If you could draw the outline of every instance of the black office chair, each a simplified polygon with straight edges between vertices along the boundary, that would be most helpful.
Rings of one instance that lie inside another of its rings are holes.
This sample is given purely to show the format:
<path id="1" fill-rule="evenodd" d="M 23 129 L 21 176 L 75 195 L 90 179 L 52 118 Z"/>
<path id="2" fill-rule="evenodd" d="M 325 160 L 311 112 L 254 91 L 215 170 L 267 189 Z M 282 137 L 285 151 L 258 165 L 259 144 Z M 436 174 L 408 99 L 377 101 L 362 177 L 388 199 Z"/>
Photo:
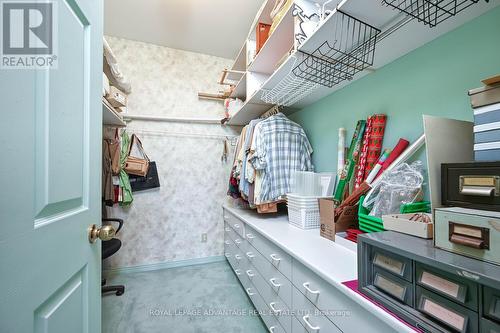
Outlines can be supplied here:
<path id="1" fill-rule="evenodd" d="M 118 238 L 113 238 L 107 241 L 102 241 L 102 260 L 103 260 L 111 256 L 118 251 L 121 247 L 122 243 Z M 102 279 L 102 294 L 109 292 L 115 292 L 116 296 L 120 296 L 124 294 L 125 289 L 125 285 L 118 285 L 106 286 L 106 279 Z M 116 234 L 119 232 L 123 225 L 123 220 L 115 218 L 103 218 L 101 222 L 115 222 L 119 224 L 117 231 L 116 229 Z"/>

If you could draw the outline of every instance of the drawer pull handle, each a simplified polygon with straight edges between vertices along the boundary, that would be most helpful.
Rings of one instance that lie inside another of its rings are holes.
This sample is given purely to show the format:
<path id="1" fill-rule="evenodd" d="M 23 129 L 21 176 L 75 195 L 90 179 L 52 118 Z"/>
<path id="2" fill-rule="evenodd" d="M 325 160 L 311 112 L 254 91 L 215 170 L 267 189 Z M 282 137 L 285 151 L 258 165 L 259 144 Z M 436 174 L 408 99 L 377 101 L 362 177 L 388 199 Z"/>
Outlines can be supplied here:
<path id="1" fill-rule="evenodd" d="M 241 225 L 237 224 L 232 225 L 237 229 L 241 227 L 239 226 Z"/>
<path id="2" fill-rule="evenodd" d="M 251 271 L 253 270 L 247 270 L 246 272 L 247 276 L 251 278 L 255 276 L 255 274 Z"/>
<path id="3" fill-rule="evenodd" d="M 276 309 L 275 305 L 277 304 L 275 302 L 271 302 L 269 305 L 274 314 L 279 314 L 283 311 L 282 310 Z"/>
<path id="4" fill-rule="evenodd" d="M 253 235 L 249 233 L 249 234 L 246 235 L 248 239 L 252 240 L 253 239 L 256 237 L 254 236 Z"/>
<path id="5" fill-rule="evenodd" d="M 277 288 L 281 287 L 281 284 L 280 284 L 276 282 L 276 278 L 272 278 L 269 280 L 272 285 Z"/>
<path id="6" fill-rule="evenodd" d="M 231 231 L 230 228 L 226 227 L 225 230 L 226 232 L 230 232 Z"/>
<path id="7" fill-rule="evenodd" d="M 251 259 L 255 257 L 255 255 L 251 252 L 247 252 L 246 255 L 249 259 Z"/>
<path id="8" fill-rule="evenodd" d="M 498 196 L 500 195 L 500 176 L 488 176 L 468 175 L 466 176 L 459 176 L 459 193 L 463 195 L 487 197 Z"/>
<path id="9" fill-rule="evenodd" d="M 252 296 L 256 294 L 251 292 L 251 288 L 247 288 L 246 291 L 249 296 Z"/>
<path id="10" fill-rule="evenodd" d="M 271 253 L 270 258 L 274 261 L 280 262 L 281 261 L 281 257 L 280 259 L 276 254 L 272 254 Z"/>
<path id="11" fill-rule="evenodd" d="M 490 233 L 488 228 L 486 228 L 468 225 L 456 223 L 449 220 L 449 242 L 477 249 L 484 249 L 488 250 L 490 243 Z"/>
<path id="12" fill-rule="evenodd" d="M 226 246 L 227 245 L 230 245 L 230 242 L 229 241 L 225 241 Z"/>
<path id="13" fill-rule="evenodd" d="M 235 272 L 237 275 L 241 275 L 241 270 L 240 269 L 236 269 Z"/>
<path id="14" fill-rule="evenodd" d="M 239 255 L 235 255 L 235 257 L 237 260 L 241 260 L 243 258 Z"/>
<path id="15" fill-rule="evenodd" d="M 236 239 L 235 242 L 237 244 L 241 244 L 241 240 L 240 239 Z"/>
<path id="16" fill-rule="evenodd" d="M 302 317 L 303 320 L 309 328 L 311 330 L 315 331 L 319 331 L 320 329 L 320 327 L 316 326 L 314 326 L 310 323 L 309 318 L 310 320 L 310 316 L 308 315 L 306 315 Z"/>
<path id="17" fill-rule="evenodd" d="M 276 326 L 275 328 L 275 326 L 271 326 L 270 328 L 269 326 L 269 333 L 275 333 Z"/>
<path id="18" fill-rule="evenodd" d="M 225 253 L 225 257 L 228 258 L 232 255 L 229 253 Z"/>
<path id="19" fill-rule="evenodd" d="M 303 282 L 303 286 L 306 290 L 308 292 L 315 295 L 319 295 L 320 293 L 320 291 L 315 291 L 311 289 L 310 288 L 310 284 L 309 282 L 305 282 L 304 284 Z"/>

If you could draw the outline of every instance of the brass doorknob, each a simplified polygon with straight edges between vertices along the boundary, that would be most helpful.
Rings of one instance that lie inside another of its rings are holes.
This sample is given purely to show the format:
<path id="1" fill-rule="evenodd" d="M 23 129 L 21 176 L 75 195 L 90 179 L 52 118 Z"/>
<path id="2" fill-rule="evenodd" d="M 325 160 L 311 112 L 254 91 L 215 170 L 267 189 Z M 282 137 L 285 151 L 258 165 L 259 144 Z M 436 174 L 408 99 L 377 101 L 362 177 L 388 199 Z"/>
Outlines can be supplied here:
<path id="1" fill-rule="evenodd" d="M 110 240 L 115 236 L 116 232 L 116 231 L 113 226 L 107 225 L 106 225 L 99 227 L 95 224 L 94 224 L 89 227 L 88 232 L 89 243 L 95 243 L 98 238 L 102 240 L 102 241 L 106 241 Z"/>

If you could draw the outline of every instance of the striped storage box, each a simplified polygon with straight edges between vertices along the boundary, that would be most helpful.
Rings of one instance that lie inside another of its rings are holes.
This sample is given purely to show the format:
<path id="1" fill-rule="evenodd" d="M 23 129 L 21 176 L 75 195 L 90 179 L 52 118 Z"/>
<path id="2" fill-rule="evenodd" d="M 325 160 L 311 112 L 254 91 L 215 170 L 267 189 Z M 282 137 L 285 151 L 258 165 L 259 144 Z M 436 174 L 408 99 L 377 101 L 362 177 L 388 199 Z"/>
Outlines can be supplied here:
<path id="1" fill-rule="evenodd" d="M 500 103 L 499 103 L 476 108 L 474 110 L 474 156 L 476 161 L 500 161 Z"/>

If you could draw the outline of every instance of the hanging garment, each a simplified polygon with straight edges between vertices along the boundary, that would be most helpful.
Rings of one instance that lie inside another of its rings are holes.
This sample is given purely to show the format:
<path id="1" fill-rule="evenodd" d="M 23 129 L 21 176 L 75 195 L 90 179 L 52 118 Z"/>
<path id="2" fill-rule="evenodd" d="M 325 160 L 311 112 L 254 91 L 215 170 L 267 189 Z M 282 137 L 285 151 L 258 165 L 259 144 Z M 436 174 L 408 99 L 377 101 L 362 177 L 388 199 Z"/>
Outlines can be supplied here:
<path id="1" fill-rule="evenodd" d="M 232 198 L 237 199 L 241 197 L 239 189 L 239 183 L 237 178 L 236 177 L 237 158 L 244 142 L 243 135 L 243 130 L 238 139 L 237 145 L 235 150 L 235 154 L 233 160 L 233 166 L 231 170 L 230 175 L 228 190 L 227 194 L 232 197 Z"/>
<path id="2" fill-rule="evenodd" d="M 130 141 L 129 137 L 126 131 L 122 131 L 122 142 L 120 158 L 121 166 L 120 175 L 119 173 L 120 181 L 120 187 L 119 196 L 118 200 L 121 206 L 129 206 L 133 201 L 132 192 L 128 175 L 125 171 L 124 167 L 128 157 Z"/>
<path id="3" fill-rule="evenodd" d="M 268 118 L 260 123 L 259 130 L 255 138 L 255 152 L 251 160 L 255 169 L 262 171 L 262 181 L 259 196 L 255 198 L 255 203 L 259 204 L 280 201 L 290 190 L 290 175 L 292 171 L 313 171 L 313 167 L 311 159 L 312 148 L 302 127 L 290 120 L 283 113 L 279 113 Z"/>
<path id="4" fill-rule="evenodd" d="M 112 159 L 110 153 L 110 146 L 108 140 L 103 140 L 102 147 L 102 198 L 105 205 L 109 206 L 113 206 L 114 200 L 114 192 L 112 176 Z"/>
<path id="5" fill-rule="evenodd" d="M 243 153 L 242 168 L 240 180 L 239 189 L 243 197 L 246 197 L 250 204 L 249 198 L 250 186 L 251 185 L 247 176 L 247 173 L 250 172 L 249 167 L 253 168 L 249 162 L 248 164 L 248 160 L 252 139 L 253 133 L 256 125 L 262 120 L 260 119 L 255 119 L 250 122 L 246 131 L 245 140 L 242 149 Z"/>

